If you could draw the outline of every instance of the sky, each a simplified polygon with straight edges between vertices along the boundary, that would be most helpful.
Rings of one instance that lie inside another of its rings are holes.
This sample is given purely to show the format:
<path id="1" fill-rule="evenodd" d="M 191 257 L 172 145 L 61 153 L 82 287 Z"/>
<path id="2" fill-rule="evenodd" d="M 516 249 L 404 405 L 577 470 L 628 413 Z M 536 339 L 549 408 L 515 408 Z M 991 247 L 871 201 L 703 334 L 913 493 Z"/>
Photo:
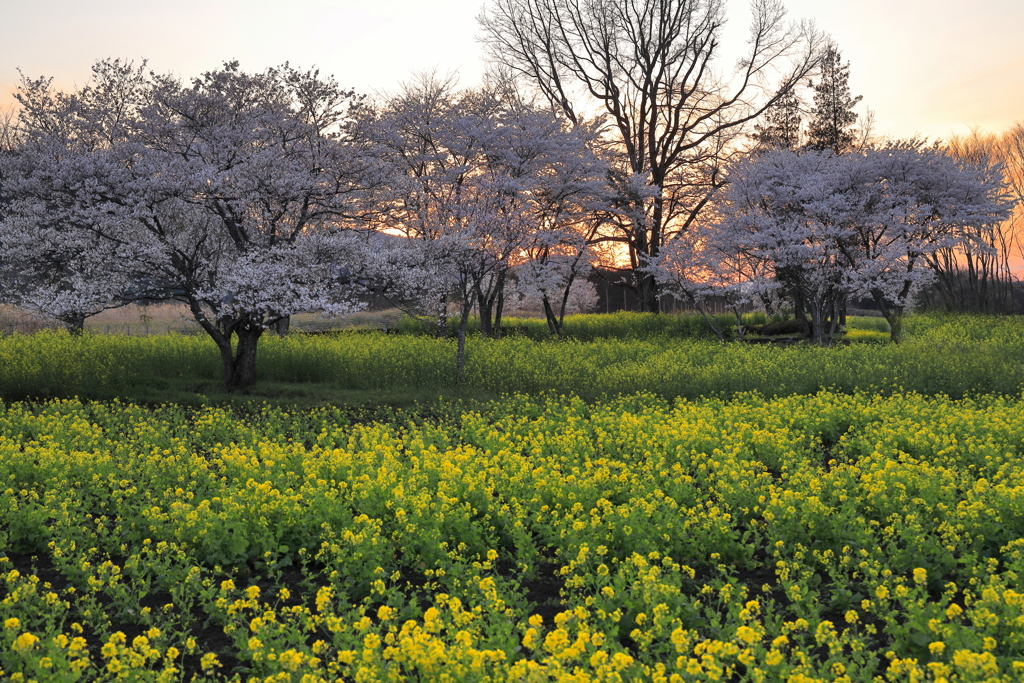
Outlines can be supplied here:
<path id="1" fill-rule="evenodd" d="M 333 75 L 341 85 L 369 94 L 392 91 L 415 72 L 430 69 L 457 73 L 464 84 L 476 83 L 485 69 L 476 18 L 485 3 L 481 0 L 246 0 L 177 0 L 173 3 L 132 0 L 0 0 L 0 107 L 11 107 L 19 69 L 28 77 L 48 76 L 62 89 L 72 89 L 88 81 L 91 66 L 98 58 L 146 59 L 153 70 L 189 78 L 237 58 L 245 70 L 256 71 L 285 62 Z M 969 132 L 973 126 L 995 133 L 1024 118 L 1024 0 L 786 0 L 790 18 L 812 20 L 835 40 L 850 68 L 850 89 L 875 113 L 877 134 L 903 138 L 918 135 L 936 139 Z M 729 0 L 726 45 L 740 50 L 749 15 L 749 3 Z M 734 50 L 727 55 L 731 61 L 741 56 Z"/>

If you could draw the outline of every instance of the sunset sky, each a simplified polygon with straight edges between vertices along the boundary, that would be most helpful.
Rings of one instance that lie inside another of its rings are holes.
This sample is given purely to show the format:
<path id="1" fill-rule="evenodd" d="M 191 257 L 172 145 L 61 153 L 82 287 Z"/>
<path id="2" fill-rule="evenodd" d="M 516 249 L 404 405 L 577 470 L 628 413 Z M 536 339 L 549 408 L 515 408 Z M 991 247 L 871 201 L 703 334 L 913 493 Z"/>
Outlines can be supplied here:
<path id="1" fill-rule="evenodd" d="M 287 3 L 264 0 L 180 0 L 174 3 L 153 3 L 134 0 L 38 0 L 34 2 L 4 2 L 0 14 L 0 106 L 11 106 L 19 68 L 28 76 L 52 76 L 59 86 L 70 89 L 87 81 L 91 64 L 100 57 L 147 59 L 154 70 L 191 77 L 234 58 L 252 72 L 287 61 L 302 67 L 314 66 L 363 93 L 392 90 L 415 71 L 429 68 L 458 73 L 464 85 L 474 83 L 483 71 L 476 18 L 484 4 L 479 0 L 357 0 L 293 0 Z M 851 66 L 851 89 L 876 113 L 878 133 L 899 137 L 921 134 L 933 138 L 967 132 L 973 125 L 994 132 L 1024 119 L 1024 8 L 1022 0 L 827 0 L 787 0 L 791 19 L 810 18 L 834 38 Z M 749 12 L 747 2 L 728 2 L 730 21 L 727 45 L 741 46 Z"/>

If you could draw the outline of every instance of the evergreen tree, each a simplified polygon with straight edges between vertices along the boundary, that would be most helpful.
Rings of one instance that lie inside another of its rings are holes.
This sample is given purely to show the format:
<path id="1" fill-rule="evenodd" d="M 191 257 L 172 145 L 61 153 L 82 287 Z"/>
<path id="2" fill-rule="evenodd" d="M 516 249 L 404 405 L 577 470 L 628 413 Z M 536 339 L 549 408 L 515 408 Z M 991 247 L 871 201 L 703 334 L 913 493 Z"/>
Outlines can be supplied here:
<path id="1" fill-rule="evenodd" d="M 801 145 L 802 104 L 794 89 L 789 89 L 772 105 L 767 110 L 763 121 L 757 124 L 753 137 L 757 143 L 758 149 L 767 151 L 775 148 L 796 149 Z"/>
<path id="2" fill-rule="evenodd" d="M 838 48 L 833 43 L 826 50 L 822 60 L 820 80 L 816 85 L 812 84 L 814 92 L 814 106 L 808 130 L 809 146 L 819 150 L 829 149 L 838 155 L 850 150 L 855 138 L 852 128 L 858 116 L 852 109 L 862 100 L 861 96 L 851 97 L 848 83 L 849 73 L 849 63 L 843 65 Z"/>

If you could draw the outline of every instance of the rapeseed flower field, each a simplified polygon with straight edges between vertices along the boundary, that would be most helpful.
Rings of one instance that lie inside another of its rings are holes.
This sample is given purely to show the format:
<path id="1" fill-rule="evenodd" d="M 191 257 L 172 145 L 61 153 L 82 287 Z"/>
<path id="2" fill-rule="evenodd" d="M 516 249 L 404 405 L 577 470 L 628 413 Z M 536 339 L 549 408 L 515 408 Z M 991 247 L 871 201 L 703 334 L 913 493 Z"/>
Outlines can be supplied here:
<path id="1" fill-rule="evenodd" d="M 0 679 L 10 681 L 553 681 L 947 682 L 1024 681 L 1024 405 L 1019 397 L 985 395 L 956 399 L 895 390 L 891 394 L 823 392 L 770 399 L 754 392 L 725 398 L 669 399 L 648 392 L 589 402 L 569 395 L 514 395 L 474 410 L 427 418 L 350 423 L 337 409 L 293 411 L 267 407 L 242 415 L 226 409 L 65 400 L 0 404 Z"/>

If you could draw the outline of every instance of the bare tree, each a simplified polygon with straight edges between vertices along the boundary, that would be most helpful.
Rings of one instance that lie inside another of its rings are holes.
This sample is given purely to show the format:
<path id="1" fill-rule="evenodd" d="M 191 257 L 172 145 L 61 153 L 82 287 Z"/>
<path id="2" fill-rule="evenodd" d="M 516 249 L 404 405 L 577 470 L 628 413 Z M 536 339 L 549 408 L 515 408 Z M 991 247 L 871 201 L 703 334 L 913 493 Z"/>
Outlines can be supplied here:
<path id="1" fill-rule="evenodd" d="M 934 284 L 926 294 L 925 304 L 952 311 L 974 311 L 988 313 L 1013 313 L 1016 307 L 1014 297 L 1015 279 L 1010 262 L 1021 256 L 1020 230 L 1022 223 L 1021 203 L 1024 199 L 1024 125 L 1019 124 L 1002 135 L 984 133 L 975 129 L 969 135 L 952 137 L 945 144 L 946 153 L 964 163 L 1001 171 L 1009 193 L 1017 202 L 1017 210 L 1004 221 L 975 226 L 971 229 L 970 238 L 956 247 L 948 247 L 931 254 L 929 264 L 936 277 Z"/>
<path id="2" fill-rule="evenodd" d="M 580 124 L 588 112 L 598 110 L 608 118 L 620 164 L 611 178 L 620 196 L 616 238 L 627 246 L 643 310 L 659 310 L 658 281 L 642 269 L 670 239 L 684 232 L 695 222 L 723 181 L 722 163 L 734 146 L 729 143 L 743 128 L 793 88 L 817 66 L 824 41 L 812 25 L 787 26 L 782 5 L 778 0 L 754 0 L 748 50 L 730 78 L 717 70 L 724 22 L 724 0 L 496 0 L 479 18 L 490 55 L 535 88 L 574 123 Z M 763 96 L 769 80 L 776 80 L 770 95 Z"/>
<path id="3" fill-rule="evenodd" d="M 4 109 L 0 109 L 0 153 L 10 152 L 14 150 L 18 143 L 19 139 L 19 133 L 17 127 L 17 111 L 12 107 Z"/>

